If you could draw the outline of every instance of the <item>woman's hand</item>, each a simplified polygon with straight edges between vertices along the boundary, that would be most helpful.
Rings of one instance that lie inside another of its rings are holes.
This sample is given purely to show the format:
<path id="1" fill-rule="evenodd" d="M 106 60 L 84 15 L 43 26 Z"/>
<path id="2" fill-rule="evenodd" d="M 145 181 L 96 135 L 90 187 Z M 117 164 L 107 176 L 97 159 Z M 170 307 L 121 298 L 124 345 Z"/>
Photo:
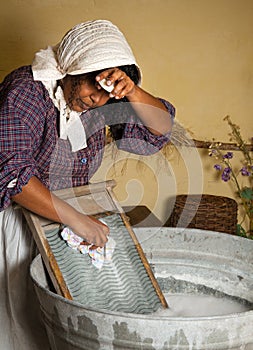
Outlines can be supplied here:
<path id="1" fill-rule="evenodd" d="M 136 112 L 139 118 L 142 122 L 149 130 L 152 134 L 160 136 L 171 131 L 172 126 L 172 122 L 171 117 L 167 109 L 163 103 L 157 98 L 147 92 L 138 86 L 122 71 L 118 68 L 113 68 L 105 70 L 97 75 L 96 80 L 98 82 L 106 78 L 107 85 L 110 86 L 114 84 L 115 86 L 109 96 L 116 99 L 122 99 L 123 97 L 127 97 L 128 101 L 132 103 L 132 105 Z M 98 90 L 103 88 L 97 83 Z"/>
<path id="2" fill-rule="evenodd" d="M 114 85 L 114 88 L 109 95 L 111 98 L 120 99 L 126 96 L 127 97 L 131 94 L 133 94 L 136 86 L 132 80 L 127 76 L 125 72 L 124 72 L 118 68 L 112 68 L 106 70 L 102 72 L 96 77 L 96 81 L 98 82 L 104 79 L 106 79 L 106 85 L 110 86 Z M 98 84 L 98 89 L 102 89 L 103 88 L 99 85 Z"/>
<path id="3" fill-rule="evenodd" d="M 98 220 L 93 217 L 81 214 L 82 213 L 77 213 L 77 217 L 76 218 L 70 226 L 73 232 L 84 239 L 87 242 L 95 246 L 103 247 L 106 243 L 108 240 L 109 230 L 108 226 L 107 226 Z"/>

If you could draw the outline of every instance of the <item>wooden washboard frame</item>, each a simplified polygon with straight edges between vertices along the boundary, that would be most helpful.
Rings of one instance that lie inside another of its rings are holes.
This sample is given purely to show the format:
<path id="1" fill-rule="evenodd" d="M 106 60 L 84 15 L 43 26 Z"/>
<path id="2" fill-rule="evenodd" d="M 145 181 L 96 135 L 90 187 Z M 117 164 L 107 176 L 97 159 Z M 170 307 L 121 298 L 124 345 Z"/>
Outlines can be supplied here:
<path id="1" fill-rule="evenodd" d="M 71 205 L 88 215 L 93 215 L 98 217 L 102 214 L 106 215 L 106 213 L 119 213 L 126 228 L 133 241 L 145 269 L 163 307 L 167 309 L 168 305 L 167 302 L 160 288 L 138 240 L 132 228 L 126 215 L 116 199 L 113 190 L 116 184 L 114 180 L 107 181 L 74 188 L 55 191 L 54 194 L 60 198 L 67 201 Z M 45 235 L 45 230 L 57 227 L 60 227 L 60 224 L 54 223 L 41 217 L 23 208 L 23 212 L 36 243 L 54 287 L 58 294 L 70 300 L 73 299 L 49 244 Z"/>

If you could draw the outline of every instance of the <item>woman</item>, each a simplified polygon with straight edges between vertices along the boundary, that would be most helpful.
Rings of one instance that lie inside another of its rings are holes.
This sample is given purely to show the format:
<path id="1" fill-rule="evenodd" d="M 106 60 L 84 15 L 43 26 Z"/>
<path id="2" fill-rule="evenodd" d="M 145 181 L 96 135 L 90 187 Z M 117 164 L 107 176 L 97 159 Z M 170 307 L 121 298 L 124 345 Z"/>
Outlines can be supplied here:
<path id="1" fill-rule="evenodd" d="M 32 66 L 21 67 L 8 75 L 0 86 L 1 96 L 0 113 L 1 176 L 0 180 L 1 206 L 0 220 L 2 233 L 1 244 L 1 284 L 0 317 L 4 325 L 0 338 L 0 344 L 2 349 L 47 349 L 46 345 L 36 335 L 35 330 L 38 325 L 35 302 L 31 307 L 27 307 L 28 295 L 34 296 L 28 277 L 28 268 L 34 253 L 33 240 L 18 209 L 13 209 L 14 202 L 48 219 L 68 225 L 74 232 L 93 244 L 103 247 L 107 241 L 109 228 L 101 222 L 79 212 L 53 194 L 52 190 L 86 184 L 101 164 L 105 142 L 105 124 L 110 125 L 111 132 L 117 141 L 118 147 L 127 151 L 147 155 L 157 152 L 170 139 L 174 109 L 169 102 L 154 97 L 140 87 L 141 74 L 132 52 L 123 34 L 110 21 L 98 20 L 79 24 L 70 30 L 58 45 L 42 50 L 36 54 Z M 105 90 L 100 84 L 105 79 Z M 110 93 L 107 87 L 113 87 Z"/>

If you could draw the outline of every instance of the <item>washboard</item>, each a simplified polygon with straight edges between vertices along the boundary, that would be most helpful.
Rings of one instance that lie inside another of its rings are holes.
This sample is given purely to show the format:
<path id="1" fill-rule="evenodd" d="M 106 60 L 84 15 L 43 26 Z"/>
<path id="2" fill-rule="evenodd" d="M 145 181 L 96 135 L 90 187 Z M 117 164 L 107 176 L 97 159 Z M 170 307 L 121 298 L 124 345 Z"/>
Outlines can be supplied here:
<path id="1" fill-rule="evenodd" d="M 48 221 L 24 209 L 24 214 L 35 240 L 55 290 L 59 294 L 66 298 L 91 307 L 120 312 L 146 314 L 154 312 L 161 308 L 168 308 L 167 303 L 160 288 L 138 240 L 130 225 L 127 217 L 114 195 L 115 180 L 108 181 L 54 192 L 57 196 L 66 201 L 80 211 L 88 215 L 92 215 L 103 220 L 110 227 L 110 235 L 116 243 L 115 249 L 111 261 L 100 269 L 95 268 L 88 256 L 70 248 L 61 237 L 60 233 L 62 225 Z"/>

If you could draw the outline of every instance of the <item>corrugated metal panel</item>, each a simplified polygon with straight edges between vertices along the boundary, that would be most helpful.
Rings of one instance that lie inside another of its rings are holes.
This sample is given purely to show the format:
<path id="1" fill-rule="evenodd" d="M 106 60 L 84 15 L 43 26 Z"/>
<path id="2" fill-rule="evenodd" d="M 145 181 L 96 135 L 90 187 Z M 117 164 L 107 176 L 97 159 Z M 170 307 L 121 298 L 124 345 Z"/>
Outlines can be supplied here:
<path id="1" fill-rule="evenodd" d="M 110 227 L 110 234 L 116 243 L 112 261 L 106 262 L 100 270 L 93 265 L 89 256 L 69 248 L 56 229 L 45 233 L 65 281 L 74 300 L 90 307 L 115 311 L 131 313 L 146 314 L 156 311 L 161 306 L 161 302 L 156 292 L 144 267 L 134 244 L 119 214 L 114 214 L 109 216 L 103 217 L 103 221 Z"/>

